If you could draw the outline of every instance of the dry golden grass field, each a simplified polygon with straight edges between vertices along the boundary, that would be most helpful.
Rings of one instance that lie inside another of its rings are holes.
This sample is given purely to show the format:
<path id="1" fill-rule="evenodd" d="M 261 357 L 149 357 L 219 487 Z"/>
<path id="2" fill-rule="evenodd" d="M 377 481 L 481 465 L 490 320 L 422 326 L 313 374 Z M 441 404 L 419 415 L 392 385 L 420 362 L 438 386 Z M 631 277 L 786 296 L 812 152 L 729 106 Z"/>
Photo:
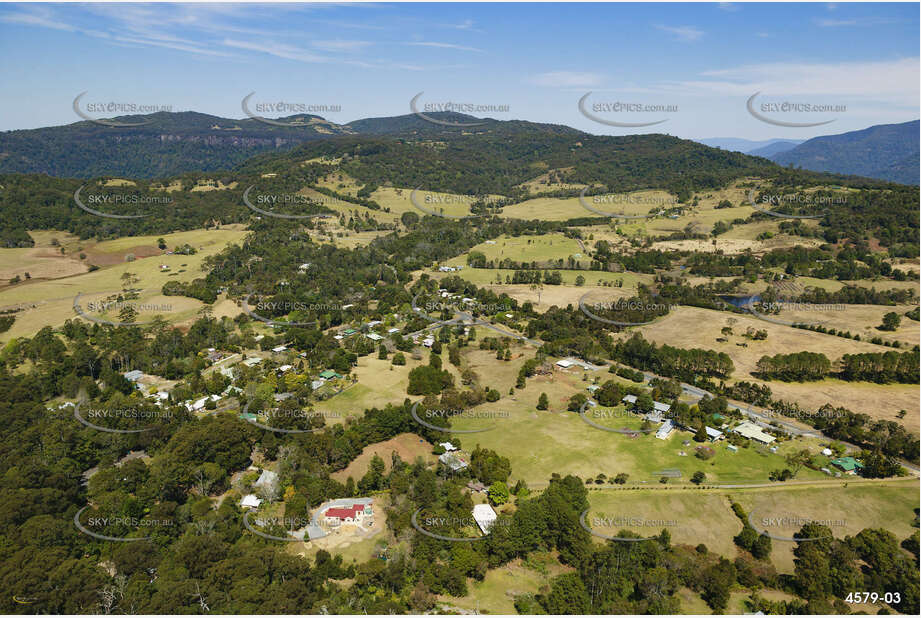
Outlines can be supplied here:
<path id="1" fill-rule="evenodd" d="M 340 482 L 345 482 L 350 476 L 357 482 L 367 473 L 372 459 L 376 454 L 385 462 L 385 474 L 389 473 L 392 466 L 392 453 L 397 453 L 404 462 L 413 463 L 420 457 L 427 463 L 434 463 L 437 458 L 432 453 L 433 446 L 419 436 L 413 433 L 403 433 L 388 440 L 367 446 L 345 469 L 335 472 L 329 476 Z"/>
<path id="2" fill-rule="evenodd" d="M 735 368 L 733 379 L 769 384 L 776 397 L 795 401 L 808 408 L 815 409 L 827 403 L 868 414 L 875 418 L 896 420 L 896 414 L 903 409 L 909 412 L 903 422 L 908 429 L 917 431 L 919 416 L 918 385 L 880 385 L 862 382 L 846 383 L 835 380 L 807 383 L 763 382 L 752 377 L 757 362 L 762 356 L 801 351 L 823 352 L 833 363 L 846 353 L 885 352 L 891 348 L 771 323 L 751 316 L 727 313 L 691 307 L 681 307 L 651 325 L 637 327 L 647 340 L 684 348 L 698 347 L 724 352 L 732 358 Z M 766 340 L 753 341 L 740 336 L 750 328 L 769 332 Z M 716 342 L 725 326 L 732 327 L 733 333 L 726 343 Z M 917 322 L 906 326 L 907 318 L 903 323 L 904 328 L 917 330 Z M 746 343 L 748 347 L 740 347 L 736 343 Z"/>
<path id="3" fill-rule="evenodd" d="M 131 285 L 142 290 L 138 303 L 170 306 L 169 310 L 141 312 L 137 321 L 145 321 L 158 312 L 169 322 L 183 322 L 193 317 L 201 306 L 199 301 L 184 297 L 164 297 L 159 294 L 163 284 L 170 280 L 187 281 L 206 275 L 201 269 L 204 259 L 221 251 L 227 244 L 240 242 L 247 233 L 234 225 L 218 230 L 199 230 L 163 235 L 169 248 L 187 243 L 199 250 L 195 255 L 165 255 L 155 246 L 159 236 L 129 237 L 94 244 L 86 243 L 87 262 L 108 262 L 112 264 L 95 271 L 52 280 L 32 281 L 0 289 L 0 308 L 25 307 L 10 330 L 0 335 L 0 340 L 7 341 L 13 337 L 30 336 L 45 326 L 59 327 L 67 319 L 75 318 L 73 302 L 78 293 L 87 295 L 81 303 L 85 310 L 89 301 L 101 299 L 122 289 L 123 285 L 122 276 L 125 272 L 133 274 L 137 282 Z M 131 262 L 124 261 L 127 254 L 133 254 L 138 258 Z M 160 265 L 167 265 L 169 270 L 161 270 Z M 113 316 L 99 315 L 112 321 Z M 12 249 L 0 249 L 0 256 L 6 251 Z M 66 255 L 61 260 L 70 260 Z"/>

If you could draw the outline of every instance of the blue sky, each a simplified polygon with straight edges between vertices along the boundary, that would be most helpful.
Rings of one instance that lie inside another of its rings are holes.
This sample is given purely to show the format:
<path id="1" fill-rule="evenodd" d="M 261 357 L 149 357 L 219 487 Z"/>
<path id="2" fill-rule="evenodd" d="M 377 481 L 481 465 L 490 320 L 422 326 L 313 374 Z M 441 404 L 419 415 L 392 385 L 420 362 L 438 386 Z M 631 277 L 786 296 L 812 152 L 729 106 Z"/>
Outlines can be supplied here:
<path id="1" fill-rule="evenodd" d="M 599 135 L 662 132 L 683 137 L 804 138 L 919 118 L 919 7 L 917 3 L 529 4 L 478 4 L 351 4 L 0 4 L 0 75 L 5 91 L 0 103 L 0 130 L 74 123 L 73 98 L 87 90 L 86 101 L 163 105 L 241 119 L 241 98 L 256 91 L 252 101 L 341 106 L 341 112 L 320 114 L 335 122 L 410 113 L 409 99 L 424 90 L 420 103 L 452 102 L 509 107 L 488 116 L 567 124 Z M 793 113 L 769 109 L 764 115 L 786 122 L 835 121 L 820 127 L 788 127 L 761 122 L 746 111 L 746 100 L 760 90 L 756 104 L 790 102 L 836 106 L 833 112 Z M 580 113 L 577 101 L 589 91 L 588 106 L 599 116 L 620 122 L 666 121 L 651 127 L 630 129 L 597 123 Z M 668 112 L 615 112 L 592 105 L 614 102 L 667 107 Z"/>

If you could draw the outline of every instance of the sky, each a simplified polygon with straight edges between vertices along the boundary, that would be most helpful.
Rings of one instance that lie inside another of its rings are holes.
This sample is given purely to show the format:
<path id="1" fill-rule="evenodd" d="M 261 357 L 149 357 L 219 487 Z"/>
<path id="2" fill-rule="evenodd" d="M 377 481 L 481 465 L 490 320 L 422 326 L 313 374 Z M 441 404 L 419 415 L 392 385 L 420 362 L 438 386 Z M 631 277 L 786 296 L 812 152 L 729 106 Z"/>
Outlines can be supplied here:
<path id="1" fill-rule="evenodd" d="M 110 102 L 196 111 L 229 118 L 243 118 L 242 99 L 252 92 L 250 111 L 278 101 L 301 107 L 328 106 L 320 115 L 339 124 L 362 118 L 411 114 L 410 100 L 421 92 L 416 109 L 424 112 L 448 101 L 493 110 L 472 115 L 563 124 L 596 134 L 666 133 L 684 138 L 804 139 L 919 118 L 919 7 L 916 3 L 611 3 L 489 3 L 159 4 L 0 4 L 0 131 L 77 123 L 73 101 L 82 92 L 81 106 Z M 805 103 L 822 109 L 803 112 Z M 288 114 L 259 113 L 269 118 Z"/>

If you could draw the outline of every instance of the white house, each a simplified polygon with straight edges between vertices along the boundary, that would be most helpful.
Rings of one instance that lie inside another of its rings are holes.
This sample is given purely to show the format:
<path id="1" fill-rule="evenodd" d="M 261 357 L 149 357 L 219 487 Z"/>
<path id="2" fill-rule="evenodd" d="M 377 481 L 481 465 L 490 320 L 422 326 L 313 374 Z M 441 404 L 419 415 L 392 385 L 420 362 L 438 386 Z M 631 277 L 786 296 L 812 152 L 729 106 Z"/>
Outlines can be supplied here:
<path id="1" fill-rule="evenodd" d="M 668 419 L 660 426 L 656 433 L 656 438 L 663 440 L 667 439 L 674 429 L 674 425 L 670 419 Z"/>
<path id="2" fill-rule="evenodd" d="M 497 519 L 497 515 L 490 505 L 486 504 L 478 504 L 473 507 L 472 516 L 483 534 L 488 534 L 490 529 Z"/>
<path id="3" fill-rule="evenodd" d="M 261 504 L 262 500 L 252 493 L 248 495 L 244 496 L 241 502 L 241 507 L 246 508 L 258 508 Z"/>
<path id="4" fill-rule="evenodd" d="M 468 466 L 467 462 L 462 459 L 456 452 L 445 452 L 439 456 L 439 461 L 455 472 L 463 469 Z"/>
<path id="5" fill-rule="evenodd" d="M 284 345 L 282 345 L 272 348 L 272 352 L 277 353 L 279 353 L 284 351 L 288 348 Z"/>
<path id="6" fill-rule="evenodd" d="M 636 404 L 637 400 L 637 396 L 628 394 L 629 395 L 625 395 L 622 399 L 622 403 L 623 402 L 631 406 Z"/>
<path id="7" fill-rule="evenodd" d="M 448 442 L 443 442 L 438 445 L 445 449 L 446 452 L 449 452 L 457 450 L 457 446 L 456 448 L 452 443 Z"/>
<path id="8" fill-rule="evenodd" d="M 670 410 L 670 404 L 660 403 L 662 402 L 653 401 L 653 407 L 655 411 L 665 414 Z"/>
<path id="9" fill-rule="evenodd" d="M 716 429 L 712 428 L 708 426 L 705 426 L 705 430 L 708 437 L 711 441 L 717 441 L 723 438 L 724 434 L 720 431 Z"/>
<path id="10" fill-rule="evenodd" d="M 369 333 L 365 336 L 369 339 L 373 341 L 379 341 L 383 339 L 383 336 L 380 335 L 376 333 Z"/>

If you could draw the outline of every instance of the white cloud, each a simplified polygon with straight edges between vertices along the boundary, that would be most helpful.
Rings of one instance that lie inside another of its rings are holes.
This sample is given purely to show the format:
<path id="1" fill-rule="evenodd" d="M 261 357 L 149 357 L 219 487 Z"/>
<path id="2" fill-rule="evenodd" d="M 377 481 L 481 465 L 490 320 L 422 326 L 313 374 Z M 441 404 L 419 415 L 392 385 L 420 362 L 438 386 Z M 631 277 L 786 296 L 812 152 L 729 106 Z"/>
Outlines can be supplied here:
<path id="1" fill-rule="evenodd" d="M 718 4 L 720 9 L 725 11 L 734 12 L 739 10 L 740 8 L 739 6 L 731 2 L 719 2 Z"/>
<path id="2" fill-rule="evenodd" d="M 225 46 L 233 48 L 263 53 L 277 57 L 301 62 L 316 63 L 320 63 L 331 62 L 331 59 L 294 46 L 278 43 L 263 44 L 233 39 L 224 39 L 221 43 Z"/>
<path id="3" fill-rule="evenodd" d="M 919 57 L 885 61 L 828 63 L 774 63 L 742 66 L 702 72 L 699 79 L 662 84 L 662 90 L 682 96 L 705 96 L 714 94 L 730 96 L 748 97 L 760 91 L 766 97 L 807 97 L 806 102 L 824 102 L 847 105 L 849 110 L 858 111 L 861 105 L 880 104 L 917 110 L 919 86 Z"/>
<path id="4" fill-rule="evenodd" d="M 543 73 L 531 77 L 528 81 L 536 85 L 554 87 L 567 87 L 571 88 L 580 87 L 594 87 L 602 84 L 603 78 L 600 74 L 587 72 L 556 71 Z"/>
<path id="5" fill-rule="evenodd" d="M 352 52 L 359 51 L 373 44 L 369 41 L 353 40 L 317 40 L 311 42 L 311 46 L 324 51 L 335 52 Z"/>
<path id="6" fill-rule="evenodd" d="M 680 26 L 655 25 L 655 28 L 672 34 L 676 40 L 687 42 L 692 42 L 701 38 L 705 33 L 701 30 L 693 26 L 686 25 Z"/>
<path id="7" fill-rule="evenodd" d="M 833 19 L 825 18 L 823 19 L 816 19 L 815 22 L 819 27 L 840 27 L 863 26 L 871 26 L 889 24 L 894 22 L 893 20 L 886 18 L 849 19 Z"/>
<path id="8" fill-rule="evenodd" d="M 419 46 L 467 51 L 480 53 L 484 53 L 484 50 L 477 48 L 466 46 L 448 43 L 421 41 L 419 42 L 415 42 L 407 43 L 407 45 L 415 46 Z"/>

